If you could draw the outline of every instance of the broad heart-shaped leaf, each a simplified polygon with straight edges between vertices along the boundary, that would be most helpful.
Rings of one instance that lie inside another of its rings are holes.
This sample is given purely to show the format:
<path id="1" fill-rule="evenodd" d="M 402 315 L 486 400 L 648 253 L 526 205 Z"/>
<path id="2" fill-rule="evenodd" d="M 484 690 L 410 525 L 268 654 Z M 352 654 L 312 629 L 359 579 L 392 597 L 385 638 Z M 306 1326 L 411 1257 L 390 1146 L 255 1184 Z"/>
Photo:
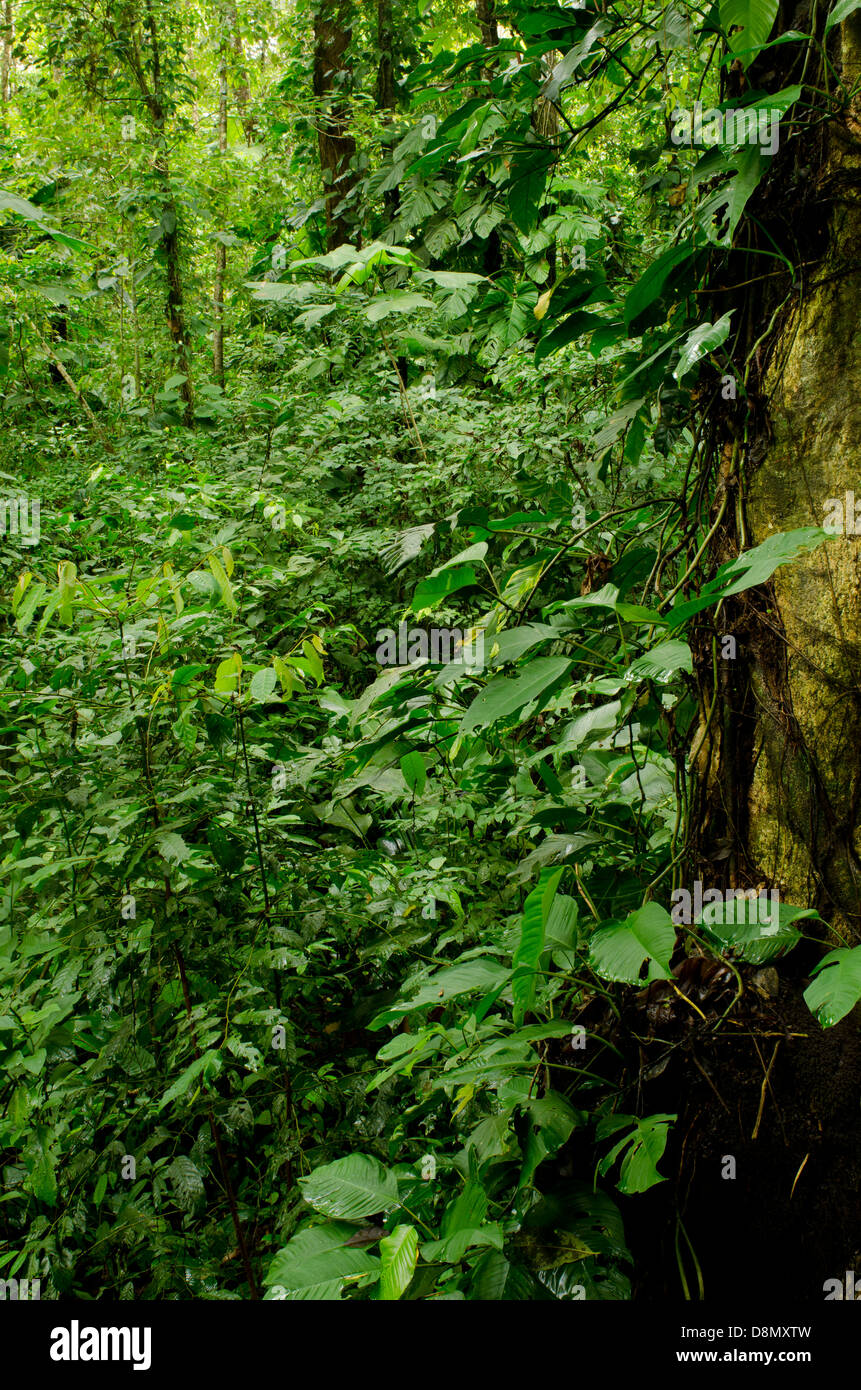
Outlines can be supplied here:
<path id="1" fill-rule="evenodd" d="M 597 1125 L 596 1138 L 602 1139 L 630 1124 L 634 1127 L 599 1163 L 599 1173 L 605 1174 L 624 1150 L 628 1150 L 622 1162 L 617 1188 L 626 1195 L 645 1191 L 666 1179 L 658 1172 L 656 1165 L 665 1151 L 669 1125 L 678 1117 L 674 1114 L 656 1114 L 642 1118 L 617 1114 L 605 1118 Z"/>
<path id="2" fill-rule="evenodd" d="M 728 37 L 730 52 L 740 58 L 744 67 L 748 66 L 768 39 L 778 11 L 779 0 L 720 0 L 719 8 L 721 25 Z M 740 26 L 741 32 L 732 33 L 729 31 Z"/>
<path id="3" fill-rule="evenodd" d="M 308 1177 L 298 1180 L 304 1199 L 317 1210 L 327 1216 L 355 1221 L 367 1216 L 392 1209 L 398 1202 L 397 1182 L 394 1174 L 388 1170 L 375 1158 L 359 1154 L 353 1154 L 314 1170 Z"/>
<path id="4" fill-rule="evenodd" d="M 555 157 L 552 152 L 540 149 L 536 152 L 512 157 L 510 161 L 510 176 L 507 186 L 509 211 L 513 222 L 520 232 L 527 234 L 537 221 L 547 176 Z"/>
<path id="5" fill-rule="evenodd" d="M 380 1300 L 389 1301 L 398 1300 L 411 1282 L 418 1256 L 418 1234 L 412 1225 L 400 1225 L 389 1235 L 380 1240 L 381 1265 L 379 1291 Z"/>
<path id="6" fill-rule="evenodd" d="M 491 681 L 472 703 L 463 718 L 459 731 L 461 735 L 489 727 L 498 720 L 516 714 L 532 702 L 549 693 L 571 670 L 573 663 L 566 658 L 551 657 L 532 660 L 516 678 L 499 677 Z"/>
<path id="7" fill-rule="evenodd" d="M 380 1271 L 380 1261 L 360 1248 L 347 1246 L 345 1242 L 355 1235 L 355 1227 L 345 1223 L 328 1223 L 300 1231 L 275 1256 L 264 1281 L 268 1289 L 265 1299 L 274 1301 L 338 1300 L 345 1283 Z"/>
<path id="8" fill-rule="evenodd" d="M 804 993 L 804 999 L 823 1027 L 832 1027 L 850 1012 L 861 997 L 861 945 L 853 948 L 840 948 L 828 953 L 816 967 L 813 973 L 815 977 Z"/>
<path id="9" fill-rule="evenodd" d="M 536 972 L 544 946 L 545 929 L 557 887 L 564 871 L 564 867 L 555 870 L 545 869 L 540 875 L 538 885 L 527 897 L 522 918 L 520 937 L 513 959 L 512 993 L 514 1006 L 513 1013 L 515 1025 L 520 1027 L 534 1000 L 536 981 Z"/>
<path id="10" fill-rule="evenodd" d="M 745 896 L 743 890 L 727 890 L 724 901 L 710 903 L 704 906 L 701 917 L 704 934 L 722 949 L 732 947 L 743 960 L 756 964 L 761 964 L 792 948 L 800 938 L 800 933 L 794 924 L 804 919 L 819 917 L 815 909 L 806 909 L 789 904 L 772 904 L 767 894 Z"/>
<path id="11" fill-rule="evenodd" d="M 735 310 L 730 310 L 714 324 L 708 323 L 700 325 L 690 333 L 681 350 L 678 364 L 673 374 L 679 383 L 699 360 L 723 343 L 729 335 L 731 318 Z"/>
<path id="12" fill-rule="evenodd" d="M 603 979 L 633 984 L 639 982 L 643 961 L 650 960 L 649 979 L 670 978 L 670 959 L 675 941 L 675 929 L 669 913 L 658 903 L 650 902 L 629 915 L 623 923 L 613 923 L 596 931 L 590 942 L 590 964 Z"/>

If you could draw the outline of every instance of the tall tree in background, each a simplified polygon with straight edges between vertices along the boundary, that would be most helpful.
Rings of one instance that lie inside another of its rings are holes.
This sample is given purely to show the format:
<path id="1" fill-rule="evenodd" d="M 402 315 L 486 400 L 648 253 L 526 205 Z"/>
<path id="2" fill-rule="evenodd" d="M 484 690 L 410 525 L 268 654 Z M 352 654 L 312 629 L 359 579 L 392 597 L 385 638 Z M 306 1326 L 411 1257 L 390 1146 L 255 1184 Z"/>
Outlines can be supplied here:
<path id="1" fill-rule="evenodd" d="M 224 364 L 224 288 L 227 260 L 227 247 L 220 237 L 216 242 L 216 261 L 213 300 L 214 327 L 213 336 L 213 372 L 216 380 L 223 390 L 225 385 Z M 219 154 L 223 156 L 227 148 L 227 55 L 229 38 L 225 24 L 220 33 L 218 78 L 219 86 L 218 111 L 218 142 Z"/>
<path id="2" fill-rule="evenodd" d="M 355 180 L 349 165 L 356 151 L 356 141 L 350 129 L 350 111 L 346 96 L 349 74 L 348 50 L 352 36 L 352 0 L 321 0 L 315 13 L 314 29 L 313 90 L 317 103 L 316 125 L 320 163 L 326 194 L 327 241 L 329 249 L 349 239 L 349 227 L 343 216 L 337 209 Z"/>
<path id="3" fill-rule="evenodd" d="M 153 0 L 145 0 L 143 27 L 146 37 L 146 47 L 142 43 L 140 28 L 126 16 L 124 26 L 115 29 L 110 9 L 106 11 L 106 23 L 118 50 L 133 76 L 152 125 L 156 145 L 153 163 L 161 191 L 161 237 L 159 248 L 164 263 L 167 280 L 166 315 L 179 371 L 186 378 L 180 389 L 185 403 L 185 421 L 192 425 L 194 397 L 188 333 L 186 325 L 180 250 L 180 216 L 171 181 L 167 133 L 169 102 L 165 89 L 160 39 Z"/>
<path id="4" fill-rule="evenodd" d="M 12 48 L 14 36 L 14 21 L 12 0 L 4 0 L 3 15 L 3 32 L 2 55 L 0 59 L 0 96 L 4 103 L 9 102 L 10 92 L 10 80 L 12 69 Z"/>

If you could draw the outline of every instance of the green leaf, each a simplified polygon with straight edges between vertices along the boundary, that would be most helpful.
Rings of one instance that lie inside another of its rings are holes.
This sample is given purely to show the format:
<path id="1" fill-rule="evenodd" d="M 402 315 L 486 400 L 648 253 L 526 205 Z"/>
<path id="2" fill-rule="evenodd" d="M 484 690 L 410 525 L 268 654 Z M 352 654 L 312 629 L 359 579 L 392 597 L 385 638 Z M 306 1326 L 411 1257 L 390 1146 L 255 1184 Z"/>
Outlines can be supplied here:
<path id="1" fill-rule="evenodd" d="M 650 306 L 660 297 L 666 282 L 672 272 L 686 261 L 692 259 L 698 252 L 698 246 L 687 243 L 669 249 L 649 265 L 647 269 L 627 295 L 624 308 L 625 323 L 627 328 Z"/>
<path id="2" fill-rule="evenodd" d="M 760 545 L 722 566 L 713 580 L 705 586 L 700 597 L 674 607 L 667 615 L 670 627 L 677 627 L 687 622 L 690 617 L 719 601 L 723 597 L 742 592 L 752 587 L 765 583 L 778 568 L 792 561 L 803 551 L 817 547 L 829 538 L 828 533 L 817 527 L 808 527 L 787 533 L 777 532 Z"/>
<path id="3" fill-rule="evenodd" d="M 861 0 L 839 0 L 827 18 L 824 33 L 826 36 L 835 25 L 842 22 L 851 14 L 861 7 Z"/>
<path id="4" fill-rule="evenodd" d="M 546 695 L 568 675 L 573 665 L 567 658 L 539 658 L 530 662 L 516 678 L 498 677 L 489 683 L 472 703 L 461 721 L 460 734 L 464 735 L 490 726 L 499 720 L 520 712 L 529 704 Z"/>
<path id="5" fill-rule="evenodd" d="M 435 609 L 448 595 L 465 587 L 477 584 L 478 580 L 473 565 L 463 565 L 453 569 L 448 568 L 423 580 L 417 587 L 409 611 L 418 614 Z"/>
<path id="6" fill-rule="evenodd" d="M 779 8 L 779 0 L 720 0 L 719 10 L 721 25 L 727 35 L 730 53 L 741 57 L 744 68 L 748 66 L 769 38 Z M 741 33 L 730 33 L 736 26 L 741 26 Z"/>
<path id="7" fill-rule="evenodd" d="M 727 890 L 724 901 L 709 903 L 704 906 L 701 917 L 704 934 L 721 949 L 731 948 L 743 959 L 754 964 L 761 964 L 792 948 L 800 939 L 800 933 L 794 924 L 801 920 L 818 917 L 817 911 L 783 903 L 776 904 L 776 913 L 766 895 L 745 895 L 744 890 Z"/>
<path id="8" fill-rule="evenodd" d="M 159 853 L 169 864 L 179 865 L 189 858 L 191 851 L 181 835 L 175 832 L 159 831 L 155 838 L 155 843 Z"/>
<path id="9" fill-rule="evenodd" d="M 233 593 L 233 590 L 226 572 L 219 558 L 214 555 L 209 555 L 209 566 L 216 580 L 222 600 L 231 613 L 234 616 L 239 608 Z"/>
<path id="10" fill-rule="evenodd" d="M 665 908 L 653 901 L 628 915 L 623 923 L 615 923 L 598 929 L 591 939 L 589 952 L 591 966 L 605 979 L 633 984 L 640 982 L 642 966 L 647 959 L 651 962 L 647 979 L 670 978 L 670 959 L 675 943 L 675 929 L 670 915 Z"/>
<path id="11" fill-rule="evenodd" d="M 478 957 L 437 971 L 424 980 L 417 992 L 411 998 L 403 998 L 375 1017 L 368 1026 L 371 1031 L 376 1031 L 389 1022 L 398 1021 L 403 1014 L 412 1013 L 420 1008 L 443 1005 L 462 994 L 479 991 L 486 994 L 500 987 L 510 977 L 510 971 L 486 957 Z"/>
<path id="12" fill-rule="evenodd" d="M 627 1195 L 646 1191 L 666 1179 L 657 1171 L 657 1163 L 664 1153 L 667 1141 L 669 1125 L 677 1119 L 677 1115 L 657 1114 L 642 1118 L 617 1114 L 605 1118 L 597 1125 L 596 1136 L 600 1140 L 630 1124 L 634 1127 L 600 1162 L 599 1171 L 602 1175 L 607 1173 L 619 1155 L 627 1149 L 621 1168 L 617 1186 L 620 1191 Z"/>
<path id="13" fill-rule="evenodd" d="M 220 1071 L 222 1062 L 220 1054 L 217 1050 L 210 1049 L 190 1063 L 184 1070 L 178 1079 L 170 1086 L 161 1099 L 158 1109 L 161 1110 L 173 1100 L 186 1093 L 197 1078 L 210 1079 Z"/>
<path id="14" fill-rule="evenodd" d="M 730 330 L 730 321 L 735 310 L 730 310 L 714 324 L 706 323 L 693 330 L 686 340 L 681 351 L 678 364 L 673 374 L 676 379 L 680 382 L 699 360 L 727 340 Z"/>
<path id="15" fill-rule="evenodd" d="M 381 1270 L 380 1275 L 379 1298 L 385 1301 L 398 1300 L 410 1284 L 418 1258 L 418 1234 L 412 1225 L 400 1225 L 380 1241 Z"/>
<path id="16" fill-rule="evenodd" d="M 663 683 L 678 671 L 692 672 L 692 652 L 687 643 L 675 639 L 660 644 L 630 664 L 625 674 L 625 681 L 633 683 L 648 679 Z"/>
<path id="17" fill-rule="evenodd" d="M 424 759 L 418 751 L 413 751 L 400 758 L 400 768 L 407 786 L 414 796 L 421 796 L 425 788 L 427 777 L 427 771 Z"/>
<path id="18" fill-rule="evenodd" d="M 815 977 L 804 992 L 804 999 L 823 1027 L 832 1027 L 848 1014 L 861 998 L 861 945 L 853 948 L 839 948 L 828 953 L 812 972 Z"/>
<path id="19" fill-rule="evenodd" d="M 355 1227 L 345 1223 L 329 1223 L 300 1231 L 275 1256 L 265 1277 L 265 1283 L 270 1291 L 266 1299 L 293 1301 L 338 1301 L 344 1285 L 380 1271 L 380 1260 L 361 1248 L 347 1246 L 345 1242 L 355 1235 Z"/>
<path id="20" fill-rule="evenodd" d="M 513 1014 L 515 1025 L 519 1027 L 533 1003 L 536 983 L 536 973 L 543 950 L 545 929 L 557 887 L 564 871 L 564 867 L 554 870 L 546 869 L 541 873 L 538 885 L 527 897 L 521 924 L 520 938 L 513 959 L 512 993 L 514 1004 Z"/>
<path id="21" fill-rule="evenodd" d="M 549 1090 L 543 1097 L 532 1101 L 524 1108 L 528 1124 L 523 1166 L 518 1181 L 518 1187 L 522 1188 L 532 1182 L 535 1171 L 544 1159 L 555 1154 L 567 1140 L 581 1118 L 564 1095 Z"/>
<path id="22" fill-rule="evenodd" d="M 400 292 L 389 294 L 384 294 L 375 296 L 365 311 L 365 317 L 370 322 L 375 323 L 394 313 L 407 313 L 419 308 L 433 308 L 433 301 L 422 295 L 414 292 Z"/>
<path id="23" fill-rule="evenodd" d="M 335 1162 L 316 1169 L 308 1177 L 298 1180 L 305 1201 L 326 1216 L 355 1221 L 367 1216 L 393 1209 L 398 1204 L 398 1191 L 396 1177 L 376 1159 L 365 1155 L 352 1154 Z"/>
<path id="24" fill-rule="evenodd" d="M 731 596 L 766 582 L 777 568 L 791 561 L 804 550 L 815 548 L 828 538 L 828 534 L 821 528 L 801 528 L 788 533 L 775 533 L 754 549 L 743 553 L 720 570 L 718 578 L 730 577 L 732 581 L 728 587 L 722 588 L 722 597 Z"/>
<path id="25" fill-rule="evenodd" d="M 273 667 L 267 667 L 259 670 L 254 674 L 250 684 L 250 693 L 252 700 L 256 703 L 261 704 L 270 700 L 276 687 L 278 678 Z"/>

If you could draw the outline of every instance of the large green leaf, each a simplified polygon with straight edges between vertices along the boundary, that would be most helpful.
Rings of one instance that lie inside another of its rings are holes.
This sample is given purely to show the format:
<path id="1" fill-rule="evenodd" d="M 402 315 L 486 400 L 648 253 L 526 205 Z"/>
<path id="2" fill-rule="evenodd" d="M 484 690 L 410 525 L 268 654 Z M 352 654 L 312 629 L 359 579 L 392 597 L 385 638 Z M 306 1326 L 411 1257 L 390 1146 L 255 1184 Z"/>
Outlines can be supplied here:
<path id="1" fill-rule="evenodd" d="M 380 1270 L 380 1261 L 360 1248 L 347 1246 L 345 1242 L 355 1235 L 355 1227 L 345 1223 L 329 1223 L 300 1231 L 274 1258 L 265 1279 L 268 1288 L 267 1299 L 294 1301 L 337 1301 L 345 1284 Z"/>
<path id="2" fill-rule="evenodd" d="M 490 682 L 472 703 L 461 721 L 460 731 L 462 735 L 489 727 L 497 721 L 520 712 L 529 704 L 548 694 L 570 672 L 573 663 L 566 658 L 546 657 L 531 661 L 516 678 L 499 677 Z"/>
<path id="3" fill-rule="evenodd" d="M 720 0 L 720 19 L 723 29 L 727 33 L 730 52 L 740 58 L 744 67 L 748 66 L 768 39 L 778 12 L 779 0 Z M 740 26 L 741 32 L 730 32 Z"/>
<path id="4" fill-rule="evenodd" d="M 646 270 L 627 295 L 624 308 L 625 324 L 629 328 L 642 313 L 659 298 L 670 275 L 676 268 L 694 257 L 699 249 L 696 243 L 687 243 L 670 248 L 648 266 Z"/>
<path id="5" fill-rule="evenodd" d="M 380 1240 L 381 1268 L 380 1272 L 379 1299 L 386 1301 L 394 1301 L 399 1299 L 411 1282 L 418 1257 L 418 1234 L 412 1225 L 398 1225 L 391 1234 Z"/>
<path id="6" fill-rule="evenodd" d="M 520 938 L 513 958 L 512 992 L 514 1004 L 514 1021 L 517 1026 L 521 1025 L 534 1000 L 536 981 L 536 973 L 543 950 L 545 929 L 555 894 L 565 868 L 542 871 L 537 887 L 527 896 L 521 924 Z"/>
<path id="7" fill-rule="evenodd" d="M 330 1217 L 354 1220 L 392 1209 L 398 1203 L 398 1190 L 395 1176 L 376 1159 L 365 1155 L 353 1154 L 314 1170 L 308 1177 L 298 1180 L 305 1200 L 317 1210 Z"/>
<path id="8" fill-rule="evenodd" d="M 839 948 L 826 955 L 812 971 L 815 977 L 804 992 L 805 1001 L 823 1027 L 832 1027 L 850 1012 L 861 998 L 861 945 L 853 948 Z"/>
<path id="9" fill-rule="evenodd" d="M 509 978 L 510 971 L 483 955 L 434 972 L 424 980 L 415 994 L 392 1005 L 374 1018 L 368 1026 L 370 1030 L 374 1031 L 408 1013 L 433 1005 L 441 1005 L 462 994 L 479 991 L 486 993 L 499 987 Z"/>
<path id="10" fill-rule="evenodd" d="M 714 324 L 708 323 L 700 325 L 691 332 L 683 345 L 674 375 L 677 380 L 681 382 L 685 375 L 705 356 L 726 341 L 730 330 L 730 321 L 735 310 L 730 310 Z"/>
<path id="11" fill-rule="evenodd" d="M 826 36 L 833 27 L 842 22 L 851 14 L 861 8 L 861 0 L 839 0 L 828 16 L 824 32 Z"/>
<path id="12" fill-rule="evenodd" d="M 650 902 L 629 915 L 624 922 L 611 924 L 596 931 L 590 942 L 590 962 L 597 973 L 605 979 L 633 984 L 639 982 L 641 969 L 646 960 L 651 961 L 647 979 L 670 978 L 670 960 L 675 940 L 675 931 L 669 912 L 658 903 Z"/>

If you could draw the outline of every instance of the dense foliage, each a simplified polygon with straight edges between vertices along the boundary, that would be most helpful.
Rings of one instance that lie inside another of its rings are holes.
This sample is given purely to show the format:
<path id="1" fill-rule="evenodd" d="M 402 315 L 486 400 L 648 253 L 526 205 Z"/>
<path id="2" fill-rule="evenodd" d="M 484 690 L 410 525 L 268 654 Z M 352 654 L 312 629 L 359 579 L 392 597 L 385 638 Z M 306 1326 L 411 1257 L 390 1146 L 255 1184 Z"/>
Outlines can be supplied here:
<path id="1" fill-rule="evenodd" d="M 718 276 L 765 255 L 744 212 L 771 170 L 759 147 L 681 148 L 670 139 L 674 107 L 727 100 L 726 82 L 769 40 L 775 2 L 530 4 L 312 3 L 17 2 L 8 7 L 0 167 L 0 394 L 3 486 L 38 525 L 7 525 L 0 545 L 2 882 L 0 917 L 0 1275 L 41 1277 L 43 1298 L 629 1298 L 633 1271 L 618 1199 L 656 1185 L 674 1114 L 650 1111 L 625 1060 L 632 994 L 658 987 L 716 1030 L 742 989 L 742 970 L 785 954 L 817 915 L 784 902 L 765 926 L 742 900 L 680 926 L 672 894 L 687 882 L 699 740 L 711 717 L 693 673 L 724 658 L 725 607 L 824 536 L 813 527 L 716 557 L 709 542 L 733 497 L 705 407 L 741 417 L 756 344 L 740 340 Z M 861 991 L 855 951 L 837 949 L 807 993 L 822 1026 L 844 1017 Z M 690 993 L 679 965 L 710 960 L 730 987 L 719 1008 Z M 758 99 L 804 129 L 798 86 Z M 696 1256 L 680 1250 L 681 1283 L 695 1283 Z"/>

